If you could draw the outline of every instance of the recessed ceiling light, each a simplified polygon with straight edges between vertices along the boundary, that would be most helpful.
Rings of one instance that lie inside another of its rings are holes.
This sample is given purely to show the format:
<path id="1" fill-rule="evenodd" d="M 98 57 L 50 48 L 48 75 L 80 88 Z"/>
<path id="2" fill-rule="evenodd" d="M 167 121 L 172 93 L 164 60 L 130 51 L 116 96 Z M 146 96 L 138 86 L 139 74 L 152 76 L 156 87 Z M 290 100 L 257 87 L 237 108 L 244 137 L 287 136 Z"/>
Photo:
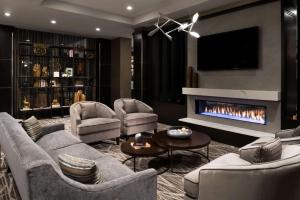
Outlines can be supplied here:
<path id="1" fill-rule="evenodd" d="M 98 26 L 96 29 L 96 31 L 100 31 L 101 30 Z"/>
<path id="2" fill-rule="evenodd" d="M 130 11 L 134 8 L 133 7 L 129 5 L 125 8 L 129 11 Z"/>
<path id="3" fill-rule="evenodd" d="M 7 17 L 10 17 L 11 15 L 11 13 L 10 12 L 6 12 L 3 14 Z"/>
<path id="4" fill-rule="evenodd" d="M 56 21 L 55 20 L 51 20 L 52 25 L 53 24 L 56 24 Z"/>
<path id="5" fill-rule="evenodd" d="M 27 38 L 26 42 L 30 42 L 29 38 L 28 40 Z"/>

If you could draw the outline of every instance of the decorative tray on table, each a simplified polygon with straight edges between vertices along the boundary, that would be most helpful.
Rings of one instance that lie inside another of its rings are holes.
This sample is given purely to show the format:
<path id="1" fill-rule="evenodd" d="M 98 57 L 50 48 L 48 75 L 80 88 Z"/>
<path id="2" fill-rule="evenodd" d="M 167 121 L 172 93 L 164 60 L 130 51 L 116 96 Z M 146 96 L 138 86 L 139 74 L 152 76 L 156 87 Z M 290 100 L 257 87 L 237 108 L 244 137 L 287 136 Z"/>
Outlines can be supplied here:
<path id="1" fill-rule="evenodd" d="M 186 139 L 190 137 L 192 134 L 192 130 L 190 128 L 183 126 L 172 126 L 174 127 L 170 127 L 167 131 L 167 135 L 172 138 L 182 139 Z"/>

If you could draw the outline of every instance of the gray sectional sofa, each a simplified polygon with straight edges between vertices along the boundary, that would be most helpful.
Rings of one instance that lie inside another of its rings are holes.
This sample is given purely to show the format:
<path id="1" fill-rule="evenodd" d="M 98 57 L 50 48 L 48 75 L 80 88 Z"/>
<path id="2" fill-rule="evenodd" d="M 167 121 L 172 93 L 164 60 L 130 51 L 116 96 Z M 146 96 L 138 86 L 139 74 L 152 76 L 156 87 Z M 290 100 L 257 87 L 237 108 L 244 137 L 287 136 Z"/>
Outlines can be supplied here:
<path id="1" fill-rule="evenodd" d="M 157 198 L 157 174 L 155 170 L 150 169 L 135 173 L 127 167 L 112 157 L 102 154 L 95 149 L 83 143 L 71 134 L 67 133 L 63 130 L 63 125 L 56 125 L 43 127 L 43 135 L 35 144 L 22 127 L 13 117 L 6 113 L 0 113 L 0 143 L 20 194 L 23 200 L 56 200 L 61 199 L 66 200 L 70 199 L 75 200 L 91 200 L 89 199 L 106 200 L 114 199 L 123 200 L 153 200 Z M 102 173 L 104 182 L 96 185 L 88 185 L 77 182 L 65 176 L 62 172 L 58 164 L 58 154 L 65 153 L 71 155 L 89 159 L 96 161 L 98 167 Z"/>

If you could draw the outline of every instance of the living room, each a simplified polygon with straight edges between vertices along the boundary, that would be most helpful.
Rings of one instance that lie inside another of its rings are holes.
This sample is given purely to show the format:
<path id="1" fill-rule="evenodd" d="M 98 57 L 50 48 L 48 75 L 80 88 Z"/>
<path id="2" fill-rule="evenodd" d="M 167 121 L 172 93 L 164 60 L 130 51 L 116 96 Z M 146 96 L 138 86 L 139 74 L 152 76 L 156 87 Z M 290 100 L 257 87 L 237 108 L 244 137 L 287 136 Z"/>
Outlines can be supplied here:
<path id="1" fill-rule="evenodd" d="M 299 185 L 300 153 L 299 105 L 298 34 L 298 2 L 294 0 L 144 0 L 34 0 L 1 0 L 0 5 L 0 89 L 2 96 L 0 108 L 0 199 L 25 200 L 34 199 L 79 199 L 178 200 L 182 199 L 217 200 L 247 199 L 251 200 L 300 199 Z"/>

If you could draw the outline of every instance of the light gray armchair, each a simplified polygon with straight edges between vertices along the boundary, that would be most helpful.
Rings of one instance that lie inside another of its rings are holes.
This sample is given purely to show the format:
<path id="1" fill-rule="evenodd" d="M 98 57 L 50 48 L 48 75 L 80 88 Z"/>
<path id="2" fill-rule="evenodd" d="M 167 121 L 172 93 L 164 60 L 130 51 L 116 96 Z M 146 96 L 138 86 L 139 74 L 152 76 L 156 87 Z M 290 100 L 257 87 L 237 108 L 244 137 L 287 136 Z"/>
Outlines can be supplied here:
<path id="1" fill-rule="evenodd" d="M 108 139 L 116 138 L 117 145 L 119 143 L 120 131 L 120 120 L 116 116 L 115 112 L 107 106 L 103 104 L 98 102 L 88 101 L 78 102 L 71 105 L 70 110 L 71 129 L 73 134 L 86 143 L 90 143 Z"/>
<path id="2" fill-rule="evenodd" d="M 157 115 L 153 113 L 153 109 L 151 107 L 144 103 L 140 101 L 135 99 L 124 98 L 122 99 L 115 100 L 114 105 L 114 109 L 117 115 L 121 122 L 121 133 L 126 136 L 132 135 L 141 132 L 154 130 L 155 133 L 157 129 L 157 123 L 158 117 Z"/>
<path id="3" fill-rule="evenodd" d="M 280 199 L 289 200 L 295 200 L 300 199 L 300 172 L 300 145 L 283 145 L 281 159 L 269 162 L 253 164 L 245 160 L 241 159 L 239 155 L 235 153 L 226 154 L 199 168 L 191 172 L 184 177 L 184 189 L 186 193 L 185 199 L 190 200 L 194 199 L 203 200 L 268 200 Z M 264 139 L 260 139 L 254 142 L 264 142 Z"/>
<path id="4" fill-rule="evenodd" d="M 279 137 L 282 143 L 285 144 L 300 144 L 300 126 L 296 127 L 298 128 L 292 129 L 286 129 L 278 131 L 275 135 L 275 137 Z"/>

